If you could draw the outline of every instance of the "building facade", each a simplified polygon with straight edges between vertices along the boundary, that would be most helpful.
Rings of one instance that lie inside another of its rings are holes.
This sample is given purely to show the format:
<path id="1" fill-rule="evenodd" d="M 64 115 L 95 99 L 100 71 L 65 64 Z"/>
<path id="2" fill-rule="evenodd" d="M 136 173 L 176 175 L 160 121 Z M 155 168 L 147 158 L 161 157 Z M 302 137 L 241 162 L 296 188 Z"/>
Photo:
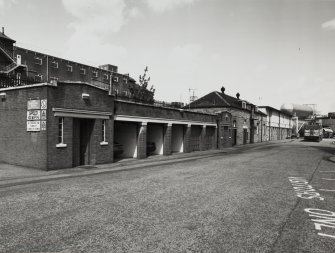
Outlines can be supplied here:
<path id="1" fill-rule="evenodd" d="M 282 130 L 278 133 L 268 130 L 273 126 L 277 128 L 290 125 L 290 118 L 284 119 L 283 115 L 272 111 L 270 119 L 268 112 L 262 113 L 257 106 L 241 98 L 238 93 L 236 98 L 224 93 L 224 88 L 219 92 L 213 92 L 195 101 L 185 108 L 175 107 L 171 104 L 152 100 L 139 101 L 133 97 L 133 90 L 142 92 L 135 80 L 127 74 L 119 74 L 116 66 L 107 64 L 99 67 L 94 67 L 22 48 L 16 47 L 14 41 L 2 32 L 0 36 L 0 161 L 13 164 L 49 170 L 74 167 L 82 165 L 92 165 L 112 162 L 116 159 L 129 158 L 141 159 L 151 155 L 169 155 L 177 153 L 208 150 L 283 138 L 285 134 Z"/>
<path id="2" fill-rule="evenodd" d="M 264 131 L 264 140 L 269 141 L 276 140 L 280 140 L 288 138 L 290 138 L 292 134 L 292 129 L 293 125 L 292 116 L 279 110 L 269 106 L 260 106 L 259 109 L 261 111 L 266 115 L 263 125 Z"/>
<path id="3" fill-rule="evenodd" d="M 263 127 L 265 118 L 266 115 L 259 111 L 257 106 L 241 98 L 238 92 L 235 97 L 230 96 L 225 93 L 224 87 L 222 87 L 220 92 L 214 91 L 202 97 L 191 103 L 187 107 L 194 111 L 201 112 L 220 114 L 218 123 L 219 125 L 219 147 L 226 147 L 258 142 L 262 142 L 264 133 Z"/>

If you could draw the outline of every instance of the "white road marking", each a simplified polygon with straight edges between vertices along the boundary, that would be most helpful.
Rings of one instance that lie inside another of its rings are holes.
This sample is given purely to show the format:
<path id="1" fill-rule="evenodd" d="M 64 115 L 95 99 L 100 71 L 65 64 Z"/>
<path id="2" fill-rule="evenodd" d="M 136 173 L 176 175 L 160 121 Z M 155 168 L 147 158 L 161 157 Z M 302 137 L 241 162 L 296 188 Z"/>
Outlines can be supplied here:
<path id="1" fill-rule="evenodd" d="M 321 189 L 318 190 L 322 191 L 335 192 L 335 190 Z"/>
<path id="2" fill-rule="evenodd" d="M 289 181 L 290 181 L 292 185 L 297 197 L 305 199 L 311 199 L 316 198 L 322 200 L 324 200 L 324 198 L 320 196 L 320 194 L 311 186 L 305 178 L 301 177 L 289 177 Z"/>
<path id="3" fill-rule="evenodd" d="M 328 228 L 326 230 L 330 232 L 330 229 L 335 229 L 335 212 L 333 212 L 325 210 L 309 208 L 305 208 L 305 212 L 307 212 L 310 217 L 312 222 L 314 222 L 314 226 L 316 230 L 321 231 L 322 231 L 322 227 Z M 334 234 L 330 234 L 322 233 L 318 232 L 318 235 L 335 239 L 335 235 Z"/>
<path id="4" fill-rule="evenodd" d="M 323 178 L 321 179 L 326 180 L 335 180 L 335 179 Z"/>

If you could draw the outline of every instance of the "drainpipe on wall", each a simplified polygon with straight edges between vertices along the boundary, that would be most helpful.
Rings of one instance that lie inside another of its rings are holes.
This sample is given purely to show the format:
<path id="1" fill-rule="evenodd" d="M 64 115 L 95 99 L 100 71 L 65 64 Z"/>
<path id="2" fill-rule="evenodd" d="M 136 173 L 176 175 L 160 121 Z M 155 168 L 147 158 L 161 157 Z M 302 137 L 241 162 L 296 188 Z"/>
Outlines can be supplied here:
<path id="1" fill-rule="evenodd" d="M 46 82 L 49 82 L 49 58 L 47 54 L 46 65 Z"/>

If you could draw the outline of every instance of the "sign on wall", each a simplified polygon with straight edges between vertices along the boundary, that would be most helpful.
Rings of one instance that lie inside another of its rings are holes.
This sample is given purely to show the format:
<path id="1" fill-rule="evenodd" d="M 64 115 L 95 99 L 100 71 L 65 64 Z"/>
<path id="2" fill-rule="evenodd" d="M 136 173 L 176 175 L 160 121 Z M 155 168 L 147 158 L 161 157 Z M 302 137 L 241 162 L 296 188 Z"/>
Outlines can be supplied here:
<path id="1" fill-rule="evenodd" d="M 27 103 L 27 131 L 30 132 L 35 132 L 44 131 L 46 130 L 47 110 L 46 112 L 47 106 L 47 99 L 38 100 L 34 99 L 36 100 L 28 100 Z"/>
<path id="2" fill-rule="evenodd" d="M 27 105 L 27 110 L 31 110 L 40 109 L 40 100 L 28 100 Z"/>
<path id="3" fill-rule="evenodd" d="M 27 111 L 27 119 L 28 121 L 35 120 L 40 120 L 41 118 L 41 111 L 39 110 L 29 110 L 31 111 Z"/>
<path id="4" fill-rule="evenodd" d="M 27 131 L 32 132 L 40 131 L 40 121 L 27 121 Z"/>

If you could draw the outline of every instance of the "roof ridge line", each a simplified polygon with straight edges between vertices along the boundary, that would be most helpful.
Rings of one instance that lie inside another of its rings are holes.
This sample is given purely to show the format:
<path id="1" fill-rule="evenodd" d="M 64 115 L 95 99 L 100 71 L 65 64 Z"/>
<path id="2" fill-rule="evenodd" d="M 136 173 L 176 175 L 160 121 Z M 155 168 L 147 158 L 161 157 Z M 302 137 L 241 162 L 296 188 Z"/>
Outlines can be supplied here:
<path id="1" fill-rule="evenodd" d="M 216 95 L 220 97 L 218 98 L 221 98 L 227 105 L 231 106 L 231 104 L 226 101 L 221 95 L 221 94 L 218 93 L 220 92 L 215 91 Z"/>

